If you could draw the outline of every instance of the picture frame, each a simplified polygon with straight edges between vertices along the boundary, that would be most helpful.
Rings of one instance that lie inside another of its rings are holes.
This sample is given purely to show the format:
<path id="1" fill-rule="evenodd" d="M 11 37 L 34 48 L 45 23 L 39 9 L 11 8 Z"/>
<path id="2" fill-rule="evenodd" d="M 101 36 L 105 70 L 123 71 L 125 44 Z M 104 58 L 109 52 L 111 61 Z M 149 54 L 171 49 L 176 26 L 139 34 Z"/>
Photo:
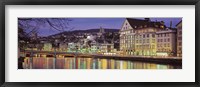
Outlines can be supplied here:
<path id="1" fill-rule="evenodd" d="M 90 83 L 86 82 L 87 83 L 79 82 L 5 82 L 5 75 L 6 77 L 5 68 L 6 51 L 5 44 L 6 46 L 5 39 L 6 39 L 5 26 L 6 22 L 5 17 L 6 17 L 5 12 L 5 6 L 8 5 L 161 5 L 159 6 L 166 5 L 195 5 L 195 40 L 196 40 L 195 44 L 199 43 L 198 39 L 199 35 L 199 31 L 200 25 L 199 26 L 200 18 L 200 1 L 198 0 L 150 0 L 102 0 L 76 0 L 42 0 L 38 1 L 30 0 L 29 1 L 25 0 L 8 0 L 6 1 L 1 1 L 1 14 L 0 19 L 1 21 L 0 26 L 2 26 L 0 30 L 1 34 L 0 43 L 0 54 L 1 58 L 0 59 L 1 63 L 0 64 L 0 72 L 1 70 L 0 79 L 1 87 L 36 87 L 34 86 L 43 87 L 45 86 L 50 87 L 64 87 L 68 86 L 72 87 L 83 86 L 92 86 L 90 87 L 97 86 L 106 87 L 110 86 L 114 86 L 118 87 L 123 86 L 130 87 L 134 86 L 135 87 L 158 87 L 162 86 L 169 87 L 198 87 L 200 86 L 199 79 L 199 64 L 200 62 L 198 53 L 199 49 L 198 44 L 195 48 L 195 74 L 195 82 L 94 82 Z"/>

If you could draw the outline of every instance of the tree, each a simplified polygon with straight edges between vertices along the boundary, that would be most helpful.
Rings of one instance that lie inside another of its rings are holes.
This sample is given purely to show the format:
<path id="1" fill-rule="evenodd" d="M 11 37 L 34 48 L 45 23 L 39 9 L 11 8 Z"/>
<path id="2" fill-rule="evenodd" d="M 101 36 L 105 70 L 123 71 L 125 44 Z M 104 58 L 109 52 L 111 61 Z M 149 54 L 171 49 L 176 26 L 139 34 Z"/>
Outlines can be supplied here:
<path id="1" fill-rule="evenodd" d="M 69 22 L 71 21 L 73 21 L 67 18 L 18 18 L 18 26 L 23 29 L 29 29 L 33 30 L 37 29 L 42 26 L 50 26 L 50 29 L 54 29 L 60 31 L 65 31 L 63 30 L 71 28 L 69 26 Z"/>
<path id="2" fill-rule="evenodd" d="M 70 29 L 69 24 L 70 21 L 73 21 L 67 18 L 18 18 L 18 35 L 19 41 L 23 41 L 31 43 L 31 44 L 35 44 L 34 46 L 38 43 L 39 43 L 38 39 L 37 37 L 36 38 L 32 38 L 31 35 L 36 34 L 36 35 L 37 36 L 38 32 L 39 34 L 38 29 L 40 29 L 40 27 L 48 26 L 50 28 L 48 29 L 56 30 L 60 32 L 66 31 L 64 30 L 66 29 Z M 21 45 L 23 45 L 22 43 Z"/>

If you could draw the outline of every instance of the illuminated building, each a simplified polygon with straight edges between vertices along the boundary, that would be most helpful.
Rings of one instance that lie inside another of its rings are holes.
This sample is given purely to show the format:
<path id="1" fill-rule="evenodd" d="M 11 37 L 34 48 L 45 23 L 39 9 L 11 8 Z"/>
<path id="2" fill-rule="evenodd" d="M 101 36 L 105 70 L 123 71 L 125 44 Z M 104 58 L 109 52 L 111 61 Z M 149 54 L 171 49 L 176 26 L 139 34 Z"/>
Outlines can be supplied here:
<path id="1" fill-rule="evenodd" d="M 176 54 L 176 30 L 174 29 L 165 29 L 167 30 L 160 31 L 156 33 L 157 35 L 157 56 L 175 56 Z"/>
<path id="2" fill-rule="evenodd" d="M 114 49 L 114 44 L 100 44 L 99 48 L 102 54 L 103 53 L 109 53 L 113 51 Z"/>
<path id="3" fill-rule="evenodd" d="M 123 54 L 126 55 L 156 55 L 157 47 L 156 37 L 156 33 L 157 31 L 161 31 L 165 29 L 166 27 L 163 21 L 158 22 L 156 21 L 152 21 L 148 18 L 143 19 L 145 20 L 139 19 L 137 19 L 127 18 L 124 22 L 122 27 L 120 31 L 120 51 L 123 51 Z"/>
<path id="4" fill-rule="evenodd" d="M 76 50 L 75 45 L 76 47 L 76 44 L 72 42 L 70 43 L 68 43 L 68 52 L 75 52 Z"/>
<path id="5" fill-rule="evenodd" d="M 63 42 L 59 44 L 59 50 L 63 51 L 67 51 L 68 45 L 67 47 L 67 43 Z"/>
<path id="6" fill-rule="evenodd" d="M 181 58 L 182 54 L 182 21 L 181 21 L 176 25 L 177 29 L 177 56 L 180 56 Z"/>
<path id="7" fill-rule="evenodd" d="M 52 44 L 50 43 L 44 43 L 44 45 L 43 50 L 46 51 L 51 51 L 52 49 Z"/>

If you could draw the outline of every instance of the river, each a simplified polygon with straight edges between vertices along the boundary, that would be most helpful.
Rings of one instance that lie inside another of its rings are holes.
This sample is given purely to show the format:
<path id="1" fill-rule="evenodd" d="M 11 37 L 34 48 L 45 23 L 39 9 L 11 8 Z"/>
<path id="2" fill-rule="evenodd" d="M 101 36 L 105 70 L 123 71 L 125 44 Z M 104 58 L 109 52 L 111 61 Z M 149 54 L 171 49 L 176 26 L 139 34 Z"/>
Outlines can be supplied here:
<path id="1" fill-rule="evenodd" d="M 134 61 L 120 60 L 110 59 L 88 58 L 74 58 L 70 57 L 64 58 L 40 58 L 34 57 L 33 60 L 33 64 L 30 64 L 30 58 L 28 57 L 26 57 L 23 64 L 24 69 L 29 69 L 30 67 L 30 65 L 32 65 L 32 69 L 180 69 L 183 67 L 179 65 L 160 64 L 152 63 L 148 62 Z"/>

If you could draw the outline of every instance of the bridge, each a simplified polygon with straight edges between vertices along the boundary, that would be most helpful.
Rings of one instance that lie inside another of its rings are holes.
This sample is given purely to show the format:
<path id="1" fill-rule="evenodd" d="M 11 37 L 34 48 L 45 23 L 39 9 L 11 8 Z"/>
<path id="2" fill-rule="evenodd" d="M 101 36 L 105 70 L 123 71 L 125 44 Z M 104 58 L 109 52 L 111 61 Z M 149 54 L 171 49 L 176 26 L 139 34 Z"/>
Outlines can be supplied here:
<path id="1" fill-rule="evenodd" d="M 28 55 L 33 54 L 46 55 L 50 55 L 55 58 L 55 54 L 56 56 L 60 56 L 64 58 L 74 57 L 75 58 L 91 58 L 106 59 L 124 60 L 127 61 L 134 61 L 149 62 L 157 63 L 162 64 L 178 65 L 182 65 L 182 58 L 178 57 L 169 57 L 153 56 L 135 56 L 129 55 L 131 56 L 127 55 L 111 55 L 95 54 L 84 53 L 74 52 L 62 52 L 56 51 L 58 52 L 50 51 L 38 51 L 32 50 L 34 51 L 28 50 L 27 51 L 26 49 L 25 54 L 30 54 Z"/>

